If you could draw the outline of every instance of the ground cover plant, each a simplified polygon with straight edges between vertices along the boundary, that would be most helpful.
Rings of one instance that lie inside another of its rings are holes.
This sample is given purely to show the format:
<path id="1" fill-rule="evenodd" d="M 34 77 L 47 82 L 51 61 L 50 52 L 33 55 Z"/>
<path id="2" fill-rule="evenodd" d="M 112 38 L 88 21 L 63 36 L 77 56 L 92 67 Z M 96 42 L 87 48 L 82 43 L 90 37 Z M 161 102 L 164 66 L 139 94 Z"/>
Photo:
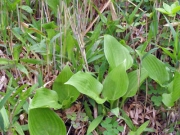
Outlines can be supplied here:
<path id="1" fill-rule="evenodd" d="M 179 29 L 180 5 L 179 1 L 143 0 L 105 0 L 100 1 L 94 0 L 44 0 L 40 1 L 32 0 L 1 0 L 0 3 L 0 101 L 0 134 L 5 135 L 78 135 L 118 135 L 165 134 L 176 135 L 180 134 L 180 118 L 179 114 L 180 110 L 179 102 L 180 94 L 180 54 Z"/>

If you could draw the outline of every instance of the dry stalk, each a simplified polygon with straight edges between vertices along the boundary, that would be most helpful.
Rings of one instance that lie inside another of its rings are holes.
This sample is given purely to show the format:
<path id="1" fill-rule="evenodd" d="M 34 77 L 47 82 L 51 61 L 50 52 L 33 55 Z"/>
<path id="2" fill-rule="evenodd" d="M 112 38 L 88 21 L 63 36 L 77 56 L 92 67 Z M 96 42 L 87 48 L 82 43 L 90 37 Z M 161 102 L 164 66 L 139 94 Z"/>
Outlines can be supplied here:
<path id="1" fill-rule="evenodd" d="M 87 19 L 86 16 L 87 14 L 85 12 L 83 13 L 81 12 L 82 8 L 83 7 L 79 7 L 77 3 L 77 9 L 74 9 L 73 15 L 71 15 L 69 10 L 66 6 L 64 3 L 64 5 L 65 13 L 67 17 L 68 19 L 69 17 L 70 24 L 73 32 L 77 40 L 81 53 L 82 56 L 86 67 L 87 71 L 89 71 L 88 63 L 87 61 L 85 47 L 84 39 L 83 30 L 86 26 L 87 21 L 82 21 L 82 19 Z M 84 10 L 85 10 L 85 8 L 86 10 L 87 4 L 83 4 L 85 5 Z"/>

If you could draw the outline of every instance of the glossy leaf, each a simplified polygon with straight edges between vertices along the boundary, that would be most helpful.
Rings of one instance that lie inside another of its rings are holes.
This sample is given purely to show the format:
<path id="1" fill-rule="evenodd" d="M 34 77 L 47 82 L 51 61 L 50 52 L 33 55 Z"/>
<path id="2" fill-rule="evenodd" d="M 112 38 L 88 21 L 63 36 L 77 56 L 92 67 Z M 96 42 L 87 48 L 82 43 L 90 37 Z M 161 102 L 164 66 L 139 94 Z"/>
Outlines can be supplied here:
<path id="1" fill-rule="evenodd" d="M 125 68 L 125 62 L 124 62 L 117 67 L 112 70 L 106 77 L 103 84 L 103 89 L 102 93 L 103 97 L 107 98 L 109 100 L 115 100 L 121 97 L 126 93 L 128 86 L 129 82 L 127 74 Z"/>
<path id="2" fill-rule="evenodd" d="M 121 44 L 113 37 L 109 35 L 105 35 L 104 38 L 104 50 L 105 56 L 111 68 L 114 68 L 118 66 L 123 62 L 125 61 L 123 60 L 126 60 L 125 64 L 125 68 L 128 69 L 132 66 L 133 62 L 133 60 L 130 54 L 129 55 L 129 51 Z"/>
<path id="3" fill-rule="evenodd" d="M 57 114 L 48 108 L 35 108 L 37 109 L 33 109 L 29 110 L 28 120 L 29 130 L 31 135 L 66 135 L 66 128 L 63 121 L 62 120 Z"/>
<path id="4" fill-rule="evenodd" d="M 139 70 L 141 71 L 137 70 L 133 71 L 129 73 L 128 74 L 129 83 L 127 93 L 123 96 L 126 97 L 131 97 L 135 95 L 138 89 L 144 81 L 148 76 L 148 72 L 144 69 Z"/>
<path id="5" fill-rule="evenodd" d="M 103 116 L 99 115 L 101 116 L 99 116 L 92 121 L 89 126 L 87 130 L 87 135 L 88 135 L 99 125 L 103 118 Z"/>
<path id="6" fill-rule="evenodd" d="M 58 103 L 58 94 L 54 91 L 50 90 L 46 88 L 39 88 L 36 92 L 36 93 L 31 102 L 29 109 L 40 108 L 50 108 L 59 109 L 63 106 Z"/>
<path id="7" fill-rule="evenodd" d="M 158 59 L 153 55 L 151 54 L 149 54 L 145 56 L 142 60 L 142 65 L 147 71 L 150 77 L 151 78 L 161 85 L 162 86 L 167 85 L 167 84 L 169 80 L 169 74 L 164 63 Z"/>
<path id="8" fill-rule="evenodd" d="M 83 94 L 84 94 L 90 97 L 96 101 L 97 103 L 101 104 L 105 102 L 106 100 L 107 99 L 103 99 L 99 97 L 100 94 L 103 88 L 102 84 L 93 77 L 88 73 L 80 72 L 79 70 L 79 72 L 73 75 L 65 84 L 68 84 L 74 86 L 77 90 Z"/>
<path id="9" fill-rule="evenodd" d="M 68 107 L 78 98 L 80 94 L 78 90 L 77 92 L 77 89 L 71 85 L 65 84 L 64 83 L 68 81 L 73 74 L 69 67 L 70 66 L 65 66 L 64 68 L 55 80 L 53 84 L 53 90 L 57 91 L 58 97 L 59 102 L 63 104 L 63 106 Z"/>

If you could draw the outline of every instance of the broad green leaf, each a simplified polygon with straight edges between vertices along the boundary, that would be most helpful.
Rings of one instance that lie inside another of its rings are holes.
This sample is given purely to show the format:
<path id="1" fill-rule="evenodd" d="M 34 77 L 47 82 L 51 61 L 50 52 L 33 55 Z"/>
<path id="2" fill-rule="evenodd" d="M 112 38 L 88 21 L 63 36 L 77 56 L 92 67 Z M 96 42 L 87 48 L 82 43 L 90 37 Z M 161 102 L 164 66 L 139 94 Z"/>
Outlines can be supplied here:
<path id="1" fill-rule="evenodd" d="M 155 9 L 162 13 L 167 14 L 169 14 L 165 9 L 161 8 L 157 8 Z"/>
<path id="2" fill-rule="evenodd" d="M 37 89 L 36 93 L 32 100 L 30 104 L 29 109 L 40 108 L 49 108 L 60 109 L 62 107 L 58 102 L 58 94 L 54 91 L 50 90 L 46 88 L 40 88 L 38 89 Z"/>
<path id="3" fill-rule="evenodd" d="M 63 121 L 62 120 L 57 114 L 48 108 L 35 108 L 37 109 L 33 109 L 29 110 L 28 120 L 29 130 L 31 135 L 66 135 L 66 128 Z"/>
<path id="4" fill-rule="evenodd" d="M 142 134 L 144 130 L 145 130 L 149 123 L 149 121 L 147 121 L 141 125 L 137 130 L 136 133 L 137 135 L 141 135 L 141 132 Z"/>
<path id="5" fill-rule="evenodd" d="M 179 91 L 180 85 L 180 73 L 179 72 L 175 72 L 173 83 L 173 86 L 172 97 L 174 101 L 178 100 L 180 97 L 180 89 Z"/>
<path id="6" fill-rule="evenodd" d="M 56 91 L 58 95 L 58 99 L 60 103 L 66 107 L 67 105 L 67 107 L 71 105 L 71 103 L 73 103 L 78 98 L 80 94 L 79 91 L 76 90 L 76 88 L 70 85 L 64 84 L 64 83 L 68 81 L 73 74 L 72 71 L 71 71 L 69 66 L 68 65 L 64 67 L 64 68 L 55 80 L 53 84 L 53 90 L 55 90 Z M 66 103 L 63 101 L 66 101 L 67 104 L 63 104 Z"/>
<path id="7" fill-rule="evenodd" d="M 167 107 L 171 107 L 174 106 L 174 101 L 171 94 L 164 93 L 162 96 L 162 101 Z"/>
<path id="8" fill-rule="evenodd" d="M 57 25 L 53 22 L 55 21 L 53 21 L 43 24 L 42 25 L 43 28 L 46 29 L 53 29 L 57 28 Z"/>
<path id="9" fill-rule="evenodd" d="M 129 82 L 127 74 L 125 68 L 125 62 L 124 62 L 115 68 L 109 73 L 108 74 L 105 79 L 103 85 L 103 89 L 102 93 L 103 97 L 107 98 L 109 100 L 115 100 L 123 96 L 127 91 L 128 86 Z"/>
<path id="10" fill-rule="evenodd" d="M 138 89 L 144 81 L 148 76 L 148 73 L 143 67 L 140 71 L 139 69 L 134 71 L 133 71 L 129 73 L 128 74 L 129 83 L 127 92 L 126 93 L 124 96 L 125 97 L 131 97 L 135 95 Z"/>
<path id="11" fill-rule="evenodd" d="M 57 17 L 57 11 L 60 4 L 61 3 L 63 3 L 61 1 L 57 0 L 48 0 L 44 1 L 48 4 L 48 7 L 49 5 L 54 12 Z M 60 9 L 62 9 L 61 7 Z"/>
<path id="12" fill-rule="evenodd" d="M 180 6 L 178 6 L 172 9 L 172 13 L 175 14 L 180 10 Z"/>
<path id="13" fill-rule="evenodd" d="M 83 94 L 84 94 L 90 97 L 95 100 L 98 104 L 101 104 L 105 102 L 106 100 L 107 99 L 103 99 L 99 97 L 100 94 L 103 88 L 102 84 L 93 77 L 88 73 L 80 72 L 79 70 L 79 72 L 73 75 L 65 84 L 68 84 L 74 86 L 77 90 Z"/>
<path id="14" fill-rule="evenodd" d="M 26 5 L 23 5 L 18 7 L 20 8 L 31 14 L 33 13 L 33 11 L 30 7 Z"/>
<path id="15" fill-rule="evenodd" d="M 153 55 L 151 54 L 149 54 L 145 56 L 142 60 L 142 65 L 147 71 L 150 77 L 151 78 L 161 85 L 162 86 L 168 85 L 167 84 L 169 80 L 169 74 L 164 63 L 158 59 Z"/>
<path id="16" fill-rule="evenodd" d="M 163 2 L 163 7 L 170 15 L 172 13 L 171 6 L 170 6 L 167 4 Z"/>
<path id="17" fill-rule="evenodd" d="M 130 54 L 129 55 L 129 51 L 121 44 L 113 37 L 109 35 L 105 35 L 104 38 L 104 50 L 105 56 L 107 60 L 110 65 L 111 68 L 114 68 L 118 66 L 123 62 L 125 61 L 123 60 L 127 60 L 125 62 L 126 67 L 125 65 L 126 70 L 130 68 L 132 66 L 133 62 L 133 60 Z"/>
<path id="18" fill-rule="evenodd" d="M 171 5 L 172 10 L 177 7 L 179 6 L 179 2 L 177 1 L 176 1 L 172 4 Z"/>
<path id="19" fill-rule="evenodd" d="M 101 116 L 99 116 L 92 121 L 89 126 L 87 130 L 87 134 L 85 135 L 88 135 L 99 125 L 103 118 L 103 116 L 99 115 Z"/>
<path id="20" fill-rule="evenodd" d="M 117 118 L 119 115 L 119 107 L 115 107 L 117 108 L 111 109 L 111 113 L 113 113 Z"/>
<path id="21" fill-rule="evenodd" d="M 179 72 L 175 72 L 173 83 L 173 88 L 170 84 L 169 87 L 169 89 L 173 89 L 172 90 L 168 90 L 172 92 L 169 94 L 164 93 L 162 96 L 162 100 L 165 105 L 169 107 L 172 107 L 173 106 L 175 101 L 177 101 L 180 97 L 180 90 L 179 92 L 180 84 L 180 80 L 179 82 L 180 78 L 180 73 Z"/>

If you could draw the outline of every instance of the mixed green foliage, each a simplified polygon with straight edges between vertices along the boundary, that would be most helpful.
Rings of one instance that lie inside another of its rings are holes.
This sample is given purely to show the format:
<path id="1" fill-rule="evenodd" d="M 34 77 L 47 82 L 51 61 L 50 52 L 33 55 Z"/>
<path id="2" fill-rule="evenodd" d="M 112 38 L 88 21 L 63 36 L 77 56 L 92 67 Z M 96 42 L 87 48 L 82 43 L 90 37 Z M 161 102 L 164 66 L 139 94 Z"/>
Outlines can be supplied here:
<path id="1" fill-rule="evenodd" d="M 132 135 L 139 135 L 143 133 L 155 132 L 154 128 L 147 128 L 151 121 L 145 121 L 142 125 L 136 126 L 123 109 L 129 99 L 140 94 L 148 95 L 154 107 L 173 108 L 177 107 L 180 97 L 180 63 L 179 20 L 178 20 L 180 8 L 178 1 L 168 3 L 150 0 L 110 1 L 103 3 L 103 10 L 99 10 L 98 4 L 90 0 L 53 0 L 39 1 L 27 0 L 23 1 L 17 0 L 12 1 L 6 0 L 1 0 L 0 5 L 0 67 L 2 76 L 0 82 L 1 93 L 0 108 L 0 128 L 1 134 L 18 134 L 23 135 L 27 134 L 36 135 L 65 135 L 69 133 L 72 127 L 77 130 L 81 127 L 81 123 L 86 123 L 87 130 L 84 134 L 90 135 L 94 132 L 105 135 L 116 135 L 123 132 Z M 59 115 L 71 108 L 77 102 L 81 102 L 84 112 L 64 114 L 66 116 Z M 127 125 L 126 129 L 118 120 L 119 119 Z M 7 85 L 3 84 L 4 78 L 8 78 Z M 105 10 L 107 4 L 111 10 Z M 129 6 L 128 11 L 124 6 Z M 156 87 L 153 86 L 151 82 L 155 83 Z M 157 7 L 158 4 L 163 7 Z"/>

